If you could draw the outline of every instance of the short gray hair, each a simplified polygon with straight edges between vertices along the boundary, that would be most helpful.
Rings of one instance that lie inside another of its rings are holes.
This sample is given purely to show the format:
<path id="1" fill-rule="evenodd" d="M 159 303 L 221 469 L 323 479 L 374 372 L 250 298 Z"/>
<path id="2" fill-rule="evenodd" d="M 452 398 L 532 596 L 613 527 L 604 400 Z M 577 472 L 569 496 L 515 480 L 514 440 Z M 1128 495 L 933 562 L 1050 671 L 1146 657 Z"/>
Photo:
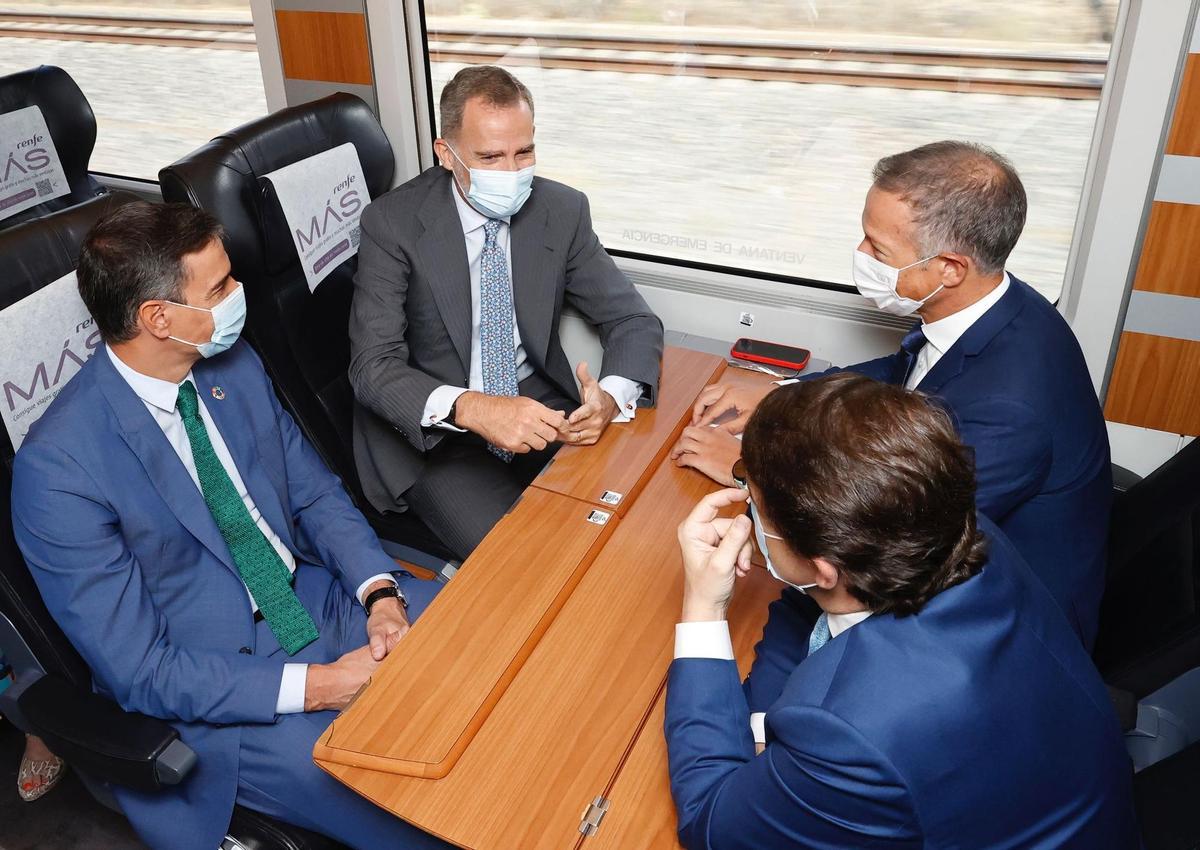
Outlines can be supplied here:
<path id="1" fill-rule="evenodd" d="M 468 101 L 475 97 L 482 97 L 490 106 L 509 107 L 523 99 L 533 114 L 534 110 L 533 99 L 527 87 L 505 69 L 491 65 L 463 67 L 445 86 L 440 97 L 440 119 L 443 138 L 455 138 L 461 127 L 464 109 Z"/>
<path id="2" fill-rule="evenodd" d="M 874 185 L 883 191 L 897 195 L 912 208 L 916 231 L 913 235 L 922 257 L 949 250 L 972 257 L 982 275 L 1001 272 L 1023 229 L 1027 211 L 1027 197 L 1019 175 L 1007 159 L 987 146 L 963 141 L 939 141 L 881 159 L 873 169 Z"/>

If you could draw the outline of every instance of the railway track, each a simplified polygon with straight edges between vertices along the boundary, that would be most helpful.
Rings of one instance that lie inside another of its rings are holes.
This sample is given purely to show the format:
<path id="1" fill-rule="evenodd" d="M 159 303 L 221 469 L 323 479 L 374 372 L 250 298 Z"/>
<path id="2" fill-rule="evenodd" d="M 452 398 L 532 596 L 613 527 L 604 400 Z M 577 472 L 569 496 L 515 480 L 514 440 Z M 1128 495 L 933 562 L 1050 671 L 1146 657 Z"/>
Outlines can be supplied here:
<path id="1" fill-rule="evenodd" d="M 686 41 L 670 38 L 567 34 L 528 35 L 514 32 L 435 29 L 429 35 L 430 61 L 459 63 L 498 62 L 509 66 L 773 81 L 1082 99 L 1099 97 L 1107 58 L 1092 54 L 1059 54 L 932 47 L 829 46 L 824 44 L 761 40 L 698 39 Z M 40 15 L 0 13 L 0 36 L 236 50 L 256 50 L 253 26 L 245 20 L 159 17 L 122 18 L 64 14 Z"/>

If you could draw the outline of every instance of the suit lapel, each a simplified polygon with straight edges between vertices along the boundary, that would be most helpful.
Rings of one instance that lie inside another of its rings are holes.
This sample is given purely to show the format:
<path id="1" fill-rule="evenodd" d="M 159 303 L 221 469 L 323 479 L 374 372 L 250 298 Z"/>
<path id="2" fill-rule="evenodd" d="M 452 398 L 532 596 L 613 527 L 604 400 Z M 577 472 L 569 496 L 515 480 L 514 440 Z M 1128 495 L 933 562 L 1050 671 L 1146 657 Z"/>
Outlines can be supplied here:
<path id="1" fill-rule="evenodd" d="M 254 420 L 248 408 L 253 399 L 245 392 L 240 392 L 236 377 L 216 367 L 208 360 L 194 366 L 193 373 L 198 391 L 204 398 L 205 405 L 224 441 L 253 502 L 269 526 L 295 552 L 295 548 L 291 533 L 292 525 L 285 515 L 283 506 L 286 502 L 286 482 L 272 482 L 265 465 L 258 460 L 264 453 L 260 451 L 252 424 Z M 218 399 L 212 392 L 218 387 L 223 398 Z"/>
<path id="2" fill-rule="evenodd" d="M 472 308 L 470 275 L 462 226 L 450 192 L 455 190 L 449 184 L 449 173 L 445 172 L 446 178 L 433 180 L 433 186 L 417 214 L 425 230 L 417 240 L 423 268 L 430 274 L 433 295 L 444 324 L 462 364 L 464 375 L 469 375 L 472 331 Z"/>
<path id="3" fill-rule="evenodd" d="M 555 270 L 554 256 L 555 248 L 548 243 L 549 209 L 540 203 L 536 181 L 534 190 L 524 208 L 513 217 L 510 226 L 510 246 L 513 275 L 512 283 L 516 316 L 523 347 L 539 367 L 544 367 L 551 334 L 554 329 L 554 315 L 559 282 Z"/>
<path id="4" fill-rule="evenodd" d="M 965 366 L 966 358 L 975 356 L 984 349 L 991 340 L 1018 315 L 1026 301 L 1026 294 L 1020 281 L 1010 276 L 1009 288 L 996 304 L 989 309 L 958 339 L 925 376 L 916 388 L 927 393 L 937 393 L 951 380 L 960 374 Z"/>
<path id="5" fill-rule="evenodd" d="M 237 575 L 237 568 L 202 495 L 150 412 L 113 366 L 106 350 L 95 355 L 97 384 L 117 419 L 120 435 L 141 463 L 151 483 L 180 522 L 216 557 Z"/>

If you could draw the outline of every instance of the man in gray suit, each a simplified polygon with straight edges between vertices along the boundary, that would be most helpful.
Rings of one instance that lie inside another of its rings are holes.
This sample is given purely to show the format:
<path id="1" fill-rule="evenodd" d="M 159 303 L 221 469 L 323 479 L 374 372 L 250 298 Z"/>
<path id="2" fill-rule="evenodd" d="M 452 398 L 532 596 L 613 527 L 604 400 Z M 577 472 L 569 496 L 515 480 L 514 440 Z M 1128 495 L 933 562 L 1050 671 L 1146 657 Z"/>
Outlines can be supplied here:
<path id="1" fill-rule="evenodd" d="M 350 379 L 357 399 L 354 431 L 356 462 L 366 496 L 381 511 L 413 510 L 460 557 L 465 559 L 517 498 L 561 443 L 593 445 L 609 423 L 632 420 L 638 406 L 654 405 L 662 351 L 662 324 L 608 256 L 593 231 L 586 196 L 564 185 L 535 176 L 533 101 L 528 89 L 507 71 L 490 65 L 461 69 L 441 95 L 442 137 L 434 142 L 440 164 L 374 201 L 365 209 L 350 325 L 351 351 Z M 578 390 L 557 332 L 564 300 L 597 327 L 605 351 L 598 381 L 582 362 L 576 371 Z"/>

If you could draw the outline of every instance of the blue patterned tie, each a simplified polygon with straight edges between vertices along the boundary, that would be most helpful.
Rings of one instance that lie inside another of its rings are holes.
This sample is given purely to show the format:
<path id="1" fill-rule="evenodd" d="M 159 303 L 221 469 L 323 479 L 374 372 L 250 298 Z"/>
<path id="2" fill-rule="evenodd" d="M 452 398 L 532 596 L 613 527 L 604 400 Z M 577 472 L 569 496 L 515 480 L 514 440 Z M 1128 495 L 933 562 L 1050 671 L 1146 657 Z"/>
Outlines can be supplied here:
<path id="1" fill-rule="evenodd" d="M 514 341 L 514 310 L 506 256 L 496 239 L 502 221 L 490 218 L 484 225 L 485 242 L 481 257 L 480 284 L 480 338 L 483 391 L 486 395 L 514 397 L 518 395 L 518 387 Z M 513 453 L 490 444 L 488 450 L 505 462 L 512 461 Z"/>
<path id="2" fill-rule="evenodd" d="M 823 647 L 831 638 L 831 634 L 828 623 L 828 613 L 822 612 L 816 621 L 810 634 L 808 655 L 810 656 Z"/>
<path id="3" fill-rule="evenodd" d="M 915 364 L 918 354 L 927 341 L 923 331 L 922 323 L 918 323 L 902 339 L 895 373 L 893 377 L 893 383 L 905 386 Z"/>

